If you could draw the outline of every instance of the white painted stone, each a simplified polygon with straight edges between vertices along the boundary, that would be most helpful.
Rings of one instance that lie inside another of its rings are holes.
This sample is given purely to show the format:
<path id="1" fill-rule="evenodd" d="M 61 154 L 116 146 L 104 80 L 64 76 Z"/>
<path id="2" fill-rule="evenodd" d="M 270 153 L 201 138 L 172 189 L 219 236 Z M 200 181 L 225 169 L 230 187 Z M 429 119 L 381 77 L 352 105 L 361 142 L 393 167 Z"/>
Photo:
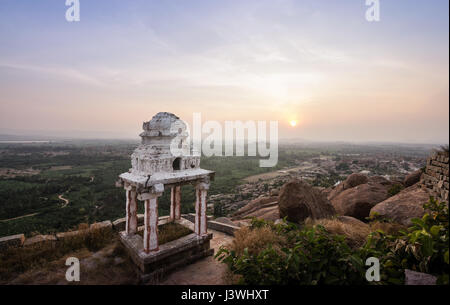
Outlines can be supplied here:
<path id="1" fill-rule="evenodd" d="M 143 131 L 140 135 L 142 139 L 141 143 L 135 150 L 131 156 L 131 167 L 129 171 L 120 175 L 118 185 L 124 186 L 127 191 L 126 218 L 126 231 L 130 234 L 135 234 L 137 229 L 134 225 L 134 212 L 137 207 L 136 199 L 143 201 L 145 206 L 144 227 L 144 234 L 143 243 L 145 252 L 157 251 L 158 245 L 157 227 L 158 223 L 157 197 L 164 193 L 164 185 L 172 187 L 170 216 L 171 220 L 181 220 L 181 190 L 180 185 L 190 183 L 194 184 L 196 188 L 196 235 L 206 235 L 206 192 L 209 187 L 209 181 L 214 177 L 214 172 L 200 168 L 200 153 L 191 150 L 187 125 L 172 113 L 160 112 L 149 121 L 143 123 Z"/>

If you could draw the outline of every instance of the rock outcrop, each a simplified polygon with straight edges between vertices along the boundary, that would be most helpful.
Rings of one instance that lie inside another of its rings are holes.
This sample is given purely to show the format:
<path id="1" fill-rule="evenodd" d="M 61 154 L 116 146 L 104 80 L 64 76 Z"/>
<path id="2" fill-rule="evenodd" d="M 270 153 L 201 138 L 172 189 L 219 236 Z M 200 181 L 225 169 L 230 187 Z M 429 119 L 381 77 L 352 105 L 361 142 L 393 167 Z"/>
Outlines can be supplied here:
<path id="1" fill-rule="evenodd" d="M 314 219 L 327 218 L 335 215 L 335 210 L 323 193 L 302 180 L 292 180 L 287 183 L 281 188 L 278 203 L 279 201 L 279 210 L 281 218 L 287 217 L 288 220 L 294 222 L 300 222 L 308 218 Z"/>
<path id="2" fill-rule="evenodd" d="M 280 218 L 278 210 L 278 196 L 269 196 L 267 197 L 261 197 L 251 201 L 248 204 L 241 208 L 232 215 L 232 220 L 236 220 L 255 217 L 273 221 Z"/>
<path id="3" fill-rule="evenodd" d="M 323 192 L 328 194 L 328 199 L 331 200 L 341 193 L 343 191 L 350 188 L 355 187 L 361 184 L 367 183 L 369 179 L 366 175 L 361 174 L 357 173 L 352 173 L 354 174 L 349 175 L 346 180 L 345 180 L 330 191 L 326 192 Z"/>
<path id="4" fill-rule="evenodd" d="M 418 218 L 422 217 L 424 213 L 423 204 L 429 200 L 429 193 L 423 188 L 416 184 L 403 190 L 399 193 L 377 204 L 371 210 L 369 214 L 384 217 L 404 225 L 411 225 L 411 218 Z"/>
<path id="5" fill-rule="evenodd" d="M 420 169 L 406 176 L 403 182 L 403 184 L 405 187 L 409 187 L 419 182 L 421 178 L 422 172 L 422 170 Z"/>
<path id="6" fill-rule="evenodd" d="M 352 173 L 352 174 L 347 177 L 347 178 L 343 183 L 344 189 L 347 189 L 355 187 L 359 185 L 367 183 L 369 180 L 369 179 L 366 175 L 357 173 Z"/>
<path id="7" fill-rule="evenodd" d="M 354 183 L 347 183 L 347 180 L 352 179 L 349 181 L 356 180 L 351 174 L 343 184 L 343 190 L 334 193 L 334 197 L 330 194 L 330 200 L 336 211 L 340 215 L 350 216 L 362 220 L 369 216 L 370 211 L 376 204 L 385 200 L 389 197 L 388 191 L 393 183 L 386 179 L 380 176 L 376 176 L 364 179 L 358 177 L 357 181 L 360 182 L 366 181 L 366 183 L 360 183 L 353 187 L 348 188 L 344 187 L 354 185 Z"/>

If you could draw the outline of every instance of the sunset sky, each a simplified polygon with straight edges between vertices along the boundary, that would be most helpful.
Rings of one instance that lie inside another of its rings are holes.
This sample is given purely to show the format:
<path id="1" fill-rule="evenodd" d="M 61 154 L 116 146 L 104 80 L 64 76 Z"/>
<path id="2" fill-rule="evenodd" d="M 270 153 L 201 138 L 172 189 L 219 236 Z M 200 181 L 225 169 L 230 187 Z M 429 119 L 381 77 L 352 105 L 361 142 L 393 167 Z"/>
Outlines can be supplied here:
<path id="1" fill-rule="evenodd" d="M 299 138 L 320 141 L 386 141 L 428 143 L 447 143 L 449 135 L 449 0 L 381 0 L 380 22 L 367 22 L 365 0 L 262 0 L 216 1 L 81 0 L 81 21 L 69 23 L 65 18 L 65 0 L 0 0 L 0 134 L 21 133 L 85 137 L 136 137 L 144 122 L 160 111 L 173 112 L 190 123 L 193 112 L 201 112 L 203 120 L 279 120 L 279 138 Z"/>

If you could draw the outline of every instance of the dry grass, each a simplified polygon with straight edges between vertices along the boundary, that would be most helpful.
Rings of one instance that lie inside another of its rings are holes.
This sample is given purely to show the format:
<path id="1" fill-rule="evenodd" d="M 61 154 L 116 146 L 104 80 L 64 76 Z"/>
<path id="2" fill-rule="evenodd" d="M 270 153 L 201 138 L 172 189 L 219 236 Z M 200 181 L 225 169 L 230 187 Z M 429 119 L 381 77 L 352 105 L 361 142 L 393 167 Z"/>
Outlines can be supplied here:
<path id="1" fill-rule="evenodd" d="M 371 231 L 369 226 L 364 224 L 349 223 L 345 223 L 340 221 L 336 219 L 325 219 L 313 220 L 307 219 L 305 225 L 309 226 L 318 225 L 322 225 L 329 233 L 334 234 L 342 235 L 346 237 L 347 244 L 352 248 L 356 248 L 362 246 L 366 240 Z"/>
<path id="2" fill-rule="evenodd" d="M 11 248 L 0 253 L 0 283 L 6 283 L 11 279 L 29 270 L 38 269 L 44 270 L 48 266 L 50 262 L 57 260 L 71 253 L 84 249 L 88 251 L 96 251 L 104 247 L 113 241 L 113 234 L 110 228 L 105 229 L 86 230 L 75 236 L 68 237 L 63 240 L 56 242 L 49 242 L 41 243 L 26 247 L 20 248 Z M 82 224 L 80 228 L 86 228 Z"/>
<path id="3" fill-rule="evenodd" d="M 236 251 L 237 255 L 241 255 L 246 247 L 248 250 L 249 254 L 256 254 L 267 247 L 268 245 L 272 245 L 276 249 L 287 243 L 284 237 L 276 234 L 270 227 L 252 228 L 245 227 L 235 232 L 235 236 L 233 241 L 231 245 L 232 250 Z"/>
<path id="4" fill-rule="evenodd" d="M 138 279 L 133 264 L 127 256 L 120 242 L 116 241 L 108 245 L 99 251 L 95 252 L 91 252 L 85 248 L 68 254 L 63 257 L 38 268 L 31 269 L 21 274 L 9 282 L 9 284 L 58 285 L 62 284 L 65 285 L 100 285 L 138 284 Z M 67 256 L 77 257 L 80 261 L 80 282 L 67 282 L 65 278 L 65 274 L 67 270 L 65 263 Z"/>
<path id="5" fill-rule="evenodd" d="M 180 238 L 190 234 L 193 233 L 190 229 L 180 224 L 172 222 L 169 222 L 158 227 L 158 239 L 159 245 L 161 245 Z M 138 234 L 142 236 L 143 236 L 143 231 L 139 231 Z"/>
<path id="6" fill-rule="evenodd" d="M 369 224 L 372 233 L 373 232 L 379 230 L 380 230 L 390 235 L 396 235 L 400 231 L 406 231 L 407 227 L 403 225 L 396 223 L 374 221 Z"/>
<path id="7" fill-rule="evenodd" d="M 346 237 L 346 241 L 349 246 L 355 249 L 362 246 L 366 241 L 368 235 L 373 232 L 380 230 L 388 234 L 396 234 L 398 231 L 407 229 L 406 227 L 399 224 L 393 223 L 389 223 L 376 221 L 368 224 L 351 223 L 343 222 L 337 219 L 323 219 L 315 220 L 307 219 L 305 223 L 306 226 L 322 225 L 329 233 L 334 234 L 342 235 Z"/>

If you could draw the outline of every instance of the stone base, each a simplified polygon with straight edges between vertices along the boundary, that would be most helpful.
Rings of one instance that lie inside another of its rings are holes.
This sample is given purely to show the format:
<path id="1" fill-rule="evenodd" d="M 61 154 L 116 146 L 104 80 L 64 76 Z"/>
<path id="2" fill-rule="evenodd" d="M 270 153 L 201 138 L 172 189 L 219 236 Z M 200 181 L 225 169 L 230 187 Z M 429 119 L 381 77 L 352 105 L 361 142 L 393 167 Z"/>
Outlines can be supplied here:
<path id="1" fill-rule="evenodd" d="M 178 239 L 159 246 L 159 250 L 154 252 L 145 253 L 143 249 L 143 238 L 139 235 L 128 235 L 124 231 L 119 233 L 120 238 L 127 252 L 137 267 L 138 274 L 142 283 L 157 283 L 161 280 L 170 272 L 179 267 L 184 266 L 204 257 L 214 254 L 214 249 L 210 249 L 210 241 L 212 238 L 212 232 L 203 236 L 198 236 L 194 233 L 188 235 Z"/>

